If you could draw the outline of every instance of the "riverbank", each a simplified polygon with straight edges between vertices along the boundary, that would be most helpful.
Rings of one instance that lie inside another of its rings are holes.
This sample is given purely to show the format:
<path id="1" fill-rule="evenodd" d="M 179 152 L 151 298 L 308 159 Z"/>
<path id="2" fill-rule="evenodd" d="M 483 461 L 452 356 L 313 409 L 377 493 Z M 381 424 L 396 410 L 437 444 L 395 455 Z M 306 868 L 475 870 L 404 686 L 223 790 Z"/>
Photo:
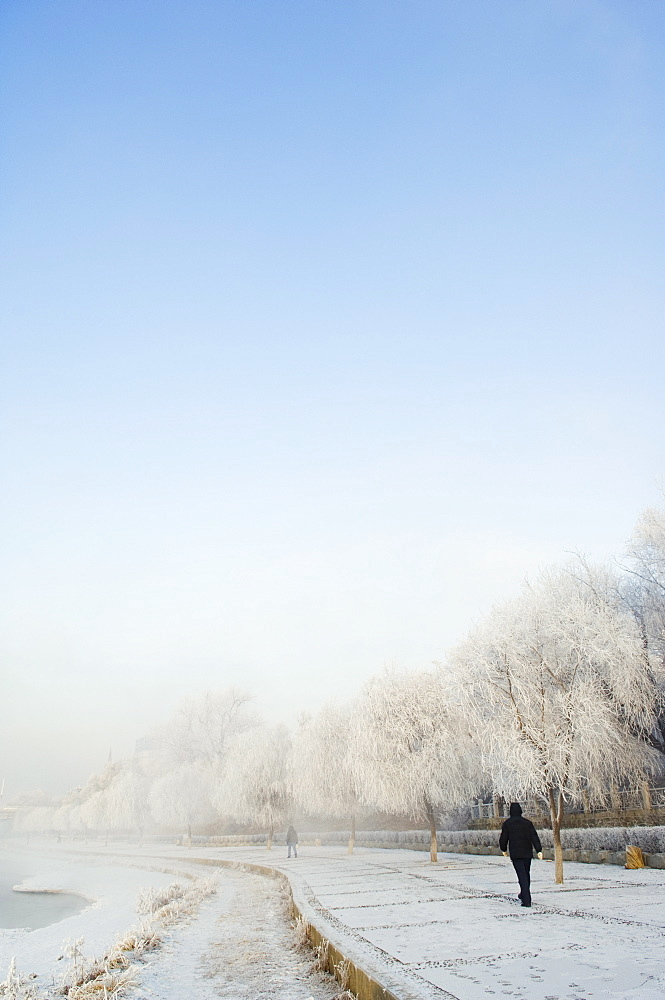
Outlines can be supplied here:
<path id="1" fill-rule="evenodd" d="M 278 898 L 280 882 L 288 882 L 305 931 L 318 943 L 329 943 L 342 984 L 355 966 L 388 994 L 401 1000 L 483 1000 L 504 995 L 523 1000 L 659 1000 L 665 993 L 665 872 L 655 869 L 627 870 L 613 866 L 567 863 L 563 887 L 553 884 L 553 864 L 533 861 L 533 908 L 525 911 L 516 899 L 517 885 L 511 863 L 502 857 L 441 854 L 439 864 L 431 864 L 424 852 L 359 848 L 352 857 L 340 848 L 301 846 L 299 858 L 286 859 L 284 849 L 246 848 L 177 848 L 172 845 L 137 846 L 128 844 L 60 851 L 61 863 L 88 870 L 125 872 L 119 878 L 151 875 L 162 879 L 166 870 L 197 873 L 231 867 L 236 879 L 244 866 L 258 866 L 280 877 L 262 880 L 267 898 Z M 260 997 L 261 965 L 254 950 L 261 940 L 254 938 L 252 968 L 223 961 L 222 936 L 209 933 L 207 954 L 216 969 L 229 967 L 228 995 L 247 996 L 246 983 L 252 985 L 251 997 Z M 242 886 L 241 882 L 238 896 L 228 902 L 225 919 L 228 923 L 227 949 L 242 938 Z M 142 994 L 155 1000 L 181 1000 L 160 986 L 165 952 L 155 960 L 152 992 Z M 205 975 L 187 992 L 188 1000 L 209 1000 Z M 265 997 L 301 997 L 289 990 L 287 974 L 283 991 L 273 985 Z M 184 944 L 173 969 L 185 965 L 188 945 Z M 190 941 L 196 942 L 199 924 L 194 921 Z"/>
<path id="2" fill-rule="evenodd" d="M 252 1000 L 282 997 L 287 1000 L 329 1000 L 340 991 L 334 978 L 322 972 L 311 949 L 298 945 L 292 923 L 289 893 L 275 891 L 275 885 L 259 875 L 226 869 L 205 870 L 190 857 L 168 858 L 130 848 L 123 851 L 88 849 L 77 851 L 36 842 L 29 848 L 1 848 L 0 860 L 30 874 L 20 884 L 27 889 L 37 886 L 55 893 L 66 889 L 87 896 L 83 911 L 32 931 L 25 928 L 0 929 L 0 981 L 5 979 L 13 957 L 28 989 L 34 989 L 38 999 L 62 997 L 58 989 L 71 963 L 68 953 L 74 941 L 82 962 L 105 954 L 134 927 L 157 932 L 158 945 L 141 954 L 126 952 L 132 984 L 122 995 L 138 1000 Z M 177 903 L 167 922 L 158 923 L 137 904 L 138 898 L 162 893 L 175 883 L 194 886 L 213 875 L 216 887 L 193 912 L 178 913 Z"/>

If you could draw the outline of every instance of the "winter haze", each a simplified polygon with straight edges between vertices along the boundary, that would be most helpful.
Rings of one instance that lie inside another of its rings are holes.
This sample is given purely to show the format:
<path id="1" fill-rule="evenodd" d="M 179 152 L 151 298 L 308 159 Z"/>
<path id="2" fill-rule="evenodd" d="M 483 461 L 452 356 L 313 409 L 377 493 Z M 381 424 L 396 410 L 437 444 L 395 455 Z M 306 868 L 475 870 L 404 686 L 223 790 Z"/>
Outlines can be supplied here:
<path id="1" fill-rule="evenodd" d="M 0 9 L 0 81 L 5 153 L 0 169 L 2 282 L 2 674 L 0 765 L 8 796 L 38 787 L 56 795 L 134 748 L 134 741 L 169 716 L 183 697 L 236 684 L 255 694 L 256 709 L 271 721 L 294 722 L 301 712 L 352 695 L 388 661 L 414 669 L 439 659 L 494 602 L 517 593 L 524 576 L 576 549 L 600 560 L 621 555 L 642 507 L 662 501 L 663 421 L 663 8 L 647 0 L 555 2 L 269 2 L 27 0 Z"/>

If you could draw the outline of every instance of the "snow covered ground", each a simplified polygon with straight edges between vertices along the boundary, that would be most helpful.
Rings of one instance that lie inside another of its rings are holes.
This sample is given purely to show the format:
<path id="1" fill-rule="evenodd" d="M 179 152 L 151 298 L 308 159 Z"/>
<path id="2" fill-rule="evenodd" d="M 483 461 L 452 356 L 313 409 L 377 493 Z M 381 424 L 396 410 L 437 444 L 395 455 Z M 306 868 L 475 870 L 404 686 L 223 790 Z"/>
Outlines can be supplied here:
<path id="1" fill-rule="evenodd" d="M 225 869 L 203 869 L 184 856 L 175 859 L 152 857 L 149 849 L 130 848 L 121 853 L 95 845 L 77 848 L 36 845 L 29 849 L 8 848 L 5 844 L 0 852 L 2 859 L 24 870 L 28 867 L 35 873 L 20 883 L 21 887 L 74 892 L 85 896 L 89 905 L 81 912 L 52 925 L 31 931 L 26 929 L 0 930 L 0 980 L 5 978 L 12 956 L 22 975 L 38 974 L 30 983 L 41 996 L 53 996 L 69 963 L 63 956 L 65 942 L 83 938 L 82 954 L 92 957 L 106 952 L 122 934 L 142 921 L 135 904 L 141 889 L 163 889 L 175 881 L 187 884 L 195 879 L 215 877 L 217 892 L 203 901 L 193 918 L 162 930 L 163 944 L 159 949 L 146 953 L 136 966 L 138 985 L 129 995 L 142 1000 L 210 1000 L 227 997 L 234 1000 L 280 998 L 291 1000 L 327 1000 L 341 991 L 333 977 L 317 972 L 312 951 L 296 947 L 287 894 L 274 882 L 257 875 Z"/>
<path id="2" fill-rule="evenodd" d="M 649 869 L 629 871 L 614 866 L 567 864 L 564 887 L 553 884 L 553 864 L 534 861 L 532 866 L 534 903 L 530 911 L 519 906 L 515 873 L 507 858 L 443 854 L 435 866 L 420 852 L 363 849 L 352 857 L 332 848 L 303 849 L 298 860 L 271 859 L 299 888 L 345 952 L 399 995 L 429 998 L 445 996 L 468 1000 L 510 996 L 527 1000 L 620 1000 L 661 1000 L 665 993 L 665 872 Z M 266 864 L 269 853 L 258 849 L 227 849 L 209 853 Z"/>
<path id="3" fill-rule="evenodd" d="M 141 974 L 142 988 L 139 995 L 150 1000 L 214 1000 L 219 997 L 234 1000 L 268 1000 L 273 997 L 288 1000 L 328 999 L 339 992 L 339 987 L 333 977 L 314 972 L 313 954 L 308 949 L 300 950 L 294 947 L 294 935 L 288 915 L 288 899 L 275 883 L 259 875 L 226 870 L 221 873 L 218 894 L 205 905 L 199 919 L 174 935 L 168 946 L 155 956 Z"/>
<path id="4" fill-rule="evenodd" d="M 628 871 L 613 866 L 566 864 L 566 885 L 554 886 L 552 864 L 533 862 L 533 907 L 529 911 L 518 906 L 516 877 L 507 858 L 443 854 L 436 866 L 421 852 L 360 849 L 351 858 L 338 848 L 302 848 L 299 859 L 286 860 L 283 849 L 240 848 L 177 848 L 169 845 L 63 847 L 40 859 L 34 882 L 80 892 L 97 900 L 89 909 L 56 925 L 33 932 L 0 932 L 0 974 L 13 953 L 23 971 L 38 971 L 45 983 L 65 937 L 84 936 L 91 951 L 111 945 L 114 935 L 137 922 L 133 905 L 139 885 L 165 885 L 179 875 L 207 875 L 216 869 L 197 865 L 196 859 L 241 862 L 275 866 L 290 877 L 297 904 L 344 953 L 404 1000 L 515 998 L 523 1000 L 658 1000 L 665 996 L 665 872 L 651 869 Z M 163 947 L 140 966 L 141 984 L 137 995 L 150 1000 L 211 1000 L 215 997 L 297 1000 L 326 1000 L 337 990 L 326 977 L 313 974 L 311 961 L 295 948 L 278 882 L 231 869 L 219 869 L 219 891 L 203 903 L 192 923 L 174 928 Z"/>

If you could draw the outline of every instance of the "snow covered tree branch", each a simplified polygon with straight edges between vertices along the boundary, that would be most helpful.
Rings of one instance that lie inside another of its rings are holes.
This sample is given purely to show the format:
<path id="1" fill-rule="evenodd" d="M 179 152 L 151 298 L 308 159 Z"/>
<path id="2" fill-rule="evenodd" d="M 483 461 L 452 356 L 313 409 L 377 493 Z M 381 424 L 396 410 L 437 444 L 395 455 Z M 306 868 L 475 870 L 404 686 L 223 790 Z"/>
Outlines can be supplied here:
<path id="1" fill-rule="evenodd" d="M 543 573 L 534 586 L 526 585 L 518 598 L 497 607 L 450 656 L 450 670 L 474 732 L 483 749 L 483 763 L 497 792 L 507 797 L 540 796 L 549 806 L 554 838 L 557 882 L 563 881 L 560 831 L 565 798 L 605 801 L 620 781 L 644 779 L 654 765 L 654 753 L 646 742 L 658 709 L 659 692 L 645 659 L 640 635 L 634 619 L 620 609 L 615 588 L 607 588 L 603 570 L 593 581 L 581 579 L 575 567 L 565 566 Z"/>
<path id="2" fill-rule="evenodd" d="M 247 731 L 236 740 L 227 758 L 221 782 L 216 790 L 213 801 L 221 814 L 234 817 L 238 821 L 253 824 L 267 828 L 268 834 L 267 848 L 271 848 L 275 828 L 284 824 L 287 818 L 290 804 L 288 771 L 291 747 L 289 734 L 284 726 L 271 727 L 256 727 Z"/>
<path id="3" fill-rule="evenodd" d="M 432 862 L 437 861 L 436 813 L 442 806 L 453 807 L 469 800 L 478 780 L 477 758 L 464 719 L 451 696 L 443 671 L 410 674 L 391 672 L 369 683 L 359 704 L 359 716 L 352 741 L 352 763 L 362 803 L 370 807 L 427 820 L 431 841 L 430 854 Z"/>
<path id="4" fill-rule="evenodd" d="M 303 719 L 294 738 L 292 757 L 291 778 L 294 797 L 304 809 L 318 816 L 339 817 L 349 816 L 351 825 L 351 831 L 348 849 L 353 854 L 355 838 L 355 824 L 359 806 L 357 775 L 351 760 L 351 734 L 359 722 L 358 715 L 353 706 L 340 707 L 327 705 L 316 716 Z"/>

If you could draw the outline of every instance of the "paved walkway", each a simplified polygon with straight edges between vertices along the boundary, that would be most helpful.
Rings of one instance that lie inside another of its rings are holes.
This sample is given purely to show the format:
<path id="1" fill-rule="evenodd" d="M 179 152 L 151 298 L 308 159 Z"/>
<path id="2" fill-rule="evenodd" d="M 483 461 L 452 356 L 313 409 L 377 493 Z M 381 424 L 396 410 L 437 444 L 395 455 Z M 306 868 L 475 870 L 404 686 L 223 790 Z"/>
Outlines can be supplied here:
<path id="1" fill-rule="evenodd" d="M 532 872 L 533 908 L 523 909 L 516 897 L 518 887 L 511 863 L 504 858 L 443 854 L 434 866 L 426 854 L 412 851 L 358 849 L 352 857 L 335 848 L 303 848 L 298 859 L 286 860 L 284 849 L 237 848 L 187 851 L 191 859 L 196 856 L 269 865 L 289 875 L 297 899 L 306 901 L 320 929 L 347 955 L 401 998 L 483 1000 L 490 996 L 522 998 L 526 1000 L 662 1000 L 665 991 L 665 871 L 654 870 L 629 871 L 616 867 L 567 863 L 565 886 L 554 886 L 552 863 L 533 861 Z"/>

